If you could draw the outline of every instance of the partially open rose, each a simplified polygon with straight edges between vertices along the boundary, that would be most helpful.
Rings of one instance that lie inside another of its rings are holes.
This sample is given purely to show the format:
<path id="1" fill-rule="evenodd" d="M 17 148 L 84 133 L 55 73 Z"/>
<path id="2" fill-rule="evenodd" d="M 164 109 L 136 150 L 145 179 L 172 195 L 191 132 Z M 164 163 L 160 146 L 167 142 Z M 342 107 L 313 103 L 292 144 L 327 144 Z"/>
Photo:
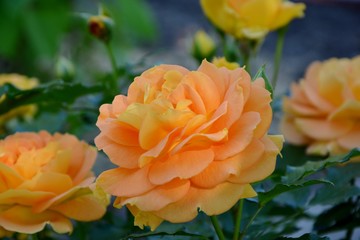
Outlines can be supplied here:
<path id="1" fill-rule="evenodd" d="M 231 70 L 204 61 L 196 72 L 174 65 L 160 65 L 147 70 L 130 85 L 127 96 L 117 95 L 112 103 L 101 106 L 97 125 L 102 132 L 95 140 L 97 147 L 103 150 L 118 167 L 104 172 L 99 177 L 97 182 L 107 193 L 117 196 L 114 206 L 119 207 L 126 205 L 135 217 L 135 224 L 141 227 L 147 225 L 154 229 L 164 220 L 177 223 L 190 221 L 196 217 L 199 209 L 209 215 L 218 215 L 228 210 L 240 199 L 257 195 L 249 184 L 263 179 L 273 172 L 276 158 L 282 146 L 282 136 L 268 136 L 267 132 L 272 120 L 272 114 L 270 93 L 265 89 L 263 78 L 252 82 L 248 73 L 242 68 Z"/>
<path id="2" fill-rule="evenodd" d="M 201 5 L 205 14 L 214 25 L 223 31 L 237 38 L 258 39 L 265 37 L 268 32 L 275 30 L 286 25 L 295 18 L 303 17 L 305 6 L 303 3 L 295 3 L 285 0 L 286 1 L 280 0 L 201 0 Z"/>
<path id="3" fill-rule="evenodd" d="M 44 131 L 37 133 L 26 132 L 13 134 L 0 141 L 0 225 L 4 234 L 8 231 L 32 234 L 40 231 L 49 223 L 55 231 L 59 233 L 72 232 L 72 224 L 70 220 L 89 221 L 99 219 L 105 212 L 108 198 L 99 190 L 95 193 L 91 187 L 94 180 L 91 170 L 97 154 L 96 149 L 68 134 L 59 134 L 51 135 Z"/>
<path id="4" fill-rule="evenodd" d="M 356 147 L 360 147 L 360 56 L 352 59 L 332 59 L 322 62 L 315 62 L 308 67 L 305 77 L 297 84 L 292 84 L 292 96 L 284 98 L 284 116 L 282 122 L 282 130 L 287 141 L 294 144 L 301 145 L 308 145 L 307 152 L 311 154 L 324 155 L 345 153 L 351 149 Z"/>

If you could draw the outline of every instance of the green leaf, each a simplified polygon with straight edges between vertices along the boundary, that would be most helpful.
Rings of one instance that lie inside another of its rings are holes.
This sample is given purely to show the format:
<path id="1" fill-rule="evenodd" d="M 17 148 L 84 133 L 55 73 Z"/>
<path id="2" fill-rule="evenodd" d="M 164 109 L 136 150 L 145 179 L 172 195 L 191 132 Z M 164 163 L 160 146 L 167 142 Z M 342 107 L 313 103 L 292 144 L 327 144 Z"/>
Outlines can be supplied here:
<path id="1" fill-rule="evenodd" d="M 53 110 L 63 107 L 74 102 L 78 97 L 92 93 L 96 93 L 103 89 L 99 86 L 85 86 L 79 83 L 66 83 L 59 81 L 54 83 L 43 85 L 37 87 L 29 90 L 21 90 L 17 88 L 11 84 L 7 83 L 0 87 L 0 96 L 6 95 L 6 97 L 0 104 L 0 114 L 3 114 L 15 108 L 23 105 L 32 104 L 38 104 Z"/>
<path id="2" fill-rule="evenodd" d="M 308 234 L 310 233 L 306 234 L 305 234 L 299 237 L 294 237 L 296 238 L 290 237 L 281 237 L 276 239 L 279 240 L 292 240 L 290 239 L 297 240 L 330 240 L 330 238 L 326 237 L 322 237 L 312 233 Z"/>
<path id="3" fill-rule="evenodd" d="M 317 190 L 317 192 L 315 196 L 311 201 L 310 203 L 312 204 L 333 205 L 346 201 L 350 198 L 356 196 L 360 196 L 360 188 L 359 188 L 355 186 L 348 186 L 344 185 L 340 186 L 335 185 L 333 186 L 325 186 Z"/>
<path id="4" fill-rule="evenodd" d="M 269 80 L 265 73 L 265 65 L 262 65 L 253 78 L 254 80 L 258 78 L 263 78 L 265 82 L 265 88 L 270 92 L 271 96 L 272 99 L 273 97 L 273 89 Z"/>
<path id="5" fill-rule="evenodd" d="M 356 163 L 350 164 L 352 163 L 349 163 L 344 166 L 340 167 L 333 167 L 328 169 L 327 174 L 327 179 L 328 179 L 333 182 L 338 186 L 339 185 L 347 184 L 353 179 L 354 179 L 359 176 L 360 170 L 360 164 Z"/>
<path id="6" fill-rule="evenodd" d="M 322 233 L 350 229 L 354 229 L 360 226 L 360 216 L 358 210 L 360 206 L 360 202 L 358 201 L 356 202 L 345 202 L 332 207 L 319 215 L 316 220 L 313 227 L 317 232 Z"/>
<path id="7" fill-rule="evenodd" d="M 265 192 L 259 192 L 258 194 L 259 204 L 262 206 L 266 205 L 267 203 L 277 196 L 283 193 L 294 190 L 317 184 L 327 183 L 328 184 L 332 184 L 331 182 L 324 180 L 310 180 L 302 183 L 284 184 L 278 184 L 273 188 L 269 191 Z"/>
<path id="8" fill-rule="evenodd" d="M 290 168 L 291 172 L 288 173 L 286 177 L 285 177 L 287 182 L 290 183 L 295 182 L 304 178 L 307 176 L 326 168 L 332 166 L 337 165 L 340 163 L 344 163 L 348 161 L 352 158 L 358 156 L 360 156 L 360 148 L 355 148 L 348 153 L 346 154 L 330 157 L 324 160 L 320 161 L 312 161 L 306 162 L 303 166 Z"/>
<path id="9" fill-rule="evenodd" d="M 309 203 L 313 197 L 313 193 L 315 188 L 318 188 L 316 187 L 304 187 L 306 188 L 301 188 L 290 191 L 283 193 L 277 197 L 274 198 L 273 202 L 281 205 L 288 206 L 294 208 L 298 208 L 302 209 L 306 207 Z"/>
<path id="10" fill-rule="evenodd" d="M 149 232 L 145 233 L 133 234 L 127 236 L 123 238 L 121 238 L 121 240 L 134 239 L 147 237 L 156 236 L 162 236 L 160 237 L 169 236 L 177 237 L 175 236 L 192 237 L 196 237 L 196 239 L 208 239 L 210 238 L 201 235 L 189 233 L 181 230 L 178 231 L 170 233 L 166 232 Z"/>

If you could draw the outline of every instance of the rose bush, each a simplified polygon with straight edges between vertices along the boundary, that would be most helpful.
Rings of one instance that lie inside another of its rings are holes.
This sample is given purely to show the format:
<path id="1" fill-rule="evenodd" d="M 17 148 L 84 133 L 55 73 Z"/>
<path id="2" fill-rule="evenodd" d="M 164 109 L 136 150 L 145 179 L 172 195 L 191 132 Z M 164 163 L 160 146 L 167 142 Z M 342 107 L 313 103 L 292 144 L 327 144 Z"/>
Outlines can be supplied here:
<path id="1" fill-rule="evenodd" d="M 111 104 L 105 104 L 101 106 L 97 125 L 101 131 L 95 140 L 97 147 L 105 152 L 118 168 L 107 170 L 98 177 L 97 183 L 107 192 L 117 197 L 113 206 L 120 207 L 126 205 L 135 217 L 135 225 L 142 227 L 147 224 L 153 230 L 164 220 L 177 223 L 190 221 L 196 217 L 199 209 L 209 215 L 217 215 L 229 210 L 240 198 L 254 197 L 256 193 L 249 184 L 263 179 L 273 172 L 277 156 L 282 146 L 282 136 L 268 136 L 267 132 L 272 120 L 272 114 L 270 93 L 265 89 L 263 79 L 258 79 L 252 82 L 248 73 L 242 68 L 231 70 L 224 67 L 219 68 L 204 60 L 197 71 L 190 71 L 180 66 L 172 65 L 162 65 L 151 68 L 135 78 L 128 91 L 128 96 L 120 95 L 116 96 Z"/>
<path id="2" fill-rule="evenodd" d="M 284 112 L 281 127 L 286 140 L 297 145 L 308 145 L 307 150 L 308 154 L 314 154 L 321 155 L 345 153 L 351 149 L 360 146 L 360 57 L 356 57 L 352 59 L 332 59 L 321 62 L 315 62 L 310 65 L 307 70 L 304 78 L 297 84 L 292 84 L 292 96 L 284 98 L 283 106 Z"/>
<path id="3" fill-rule="evenodd" d="M 221 30 L 237 38 L 260 39 L 264 37 L 268 32 L 277 29 L 286 25 L 295 18 L 303 17 L 305 5 L 301 3 L 293 3 L 289 1 L 277 0 L 201 0 L 201 5 L 205 14 L 213 24 Z"/>
<path id="4" fill-rule="evenodd" d="M 9 83 L 13 85 L 19 89 L 24 90 L 32 89 L 38 85 L 38 83 L 37 79 L 33 78 L 28 78 L 24 76 L 16 74 L 0 74 L 0 86 L 2 86 L 7 83 Z M 26 118 L 30 118 L 35 114 L 36 110 L 36 106 L 34 105 L 25 105 L 27 106 L 22 106 L 15 108 L 8 112 L 4 114 L 0 114 L 0 128 L 8 121 L 13 118 L 20 116 Z M 0 98 L 0 104 L 7 97 L 3 94 Z"/>
<path id="5" fill-rule="evenodd" d="M 0 225 L 3 229 L 4 234 L 9 231 L 31 234 L 41 231 L 49 223 L 55 231 L 59 233 L 72 232 L 72 224 L 70 220 L 89 221 L 99 219 L 105 213 L 107 202 L 107 196 L 99 190 L 93 190 L 94 177 L 91 170 L 97 154 L 96 149 L 68 134 L 57 134 L 51 135 L 47 132 L 43 131 L 38 133 L 24 132 L 11 135 L 0 141 Z"/>

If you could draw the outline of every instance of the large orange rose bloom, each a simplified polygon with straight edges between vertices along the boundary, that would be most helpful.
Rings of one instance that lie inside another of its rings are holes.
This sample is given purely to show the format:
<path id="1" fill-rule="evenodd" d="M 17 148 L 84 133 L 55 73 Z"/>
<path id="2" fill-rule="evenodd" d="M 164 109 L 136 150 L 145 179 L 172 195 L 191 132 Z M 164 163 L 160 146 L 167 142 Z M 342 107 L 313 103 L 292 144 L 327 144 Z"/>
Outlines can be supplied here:
<path id="1" fill-rule="evenodd" d="M 103 149 L 110 159 L 118 168 L 103 172 L 99 177 L 97 182 L 107 192 L 117 197 L 114 203 L 115 207 L 127 206 L 135 217 L 135 224 L 141 227 L 147 225 L 154 229 L 164 220 L 176 223 L 190 221 L 196 217 L 199 209 L 209 215 L 216 215 L 227 211 L 241 198 L 254 197 L 256 194 L 249 183 L 262 180 L 273 172 L 276 158 L 282 146 L 282 136 L 268 136 L 267 132 L 272 119 L 272 114 L 270 93 L 265 89 L 263 78 L 252 82 L 248 73 L 242 68 L 231 70 L 224 67 L 219 68 L 204 60 L 197 71 L 190 71 L 180 66 L 172 65 L 162 65 L 151 68 L 135 79 L 129 88 L 127 97 L 122 95 L 116 96 L 112 104 L 105 104 L 101 106 L 97 125 L 102 131 L 95 141 L 98 148 Z"/>
<path id="2" fill-rule="evenodd" d="M 277 29 L 286 25 L 295 18 L 301 17 L 304 15 L 305 5 L 302 3 L 295 3 L 285 0 L 207 0 L 201 0 L 201 5 L 205 14 L 214 25 L 223 31 L 237 38 L 260 39 L 264 37 L 270 31 Z"/>
<path id="3" fill-rule="evenodd" d="M 292 96 L 284 99 L 283 107 L 284 109 L 284 117 L 282 121 L 282 130 L 285 136 L 285 139 L 291 143 L 299 145 L 308 145 L 307 152 L 311 154 L 324 155 L 345 153 L 351 149 L 356 147 L 360 147 L 360 56 L 352 59 L 332 59 L 322 62 L 315 62 L 310 65 L 306 72 L 305 78 L 300 81 L 300 83 L 292 85 Z"/>
<path id="4" fill-rule="evenodd" d="M 90 171 L 94 163 L 97 154 L 96 149 L 68 134 L 63 135 L 59 134 L 51 135 L 44 131 L 37 133 L 24 132 L 11 135 L 0 141 L 0 226 L 5 230 L 10 231 L 31 234 L 41 231 L 49 223 L 55 231 L 59 233 L 72 232 L 72 224 L 70 220 L 89 221 L 99 219 L 105 213 L 107 197 L 99 190 L 95 192 L 91 189 L 95 178 Z"/>

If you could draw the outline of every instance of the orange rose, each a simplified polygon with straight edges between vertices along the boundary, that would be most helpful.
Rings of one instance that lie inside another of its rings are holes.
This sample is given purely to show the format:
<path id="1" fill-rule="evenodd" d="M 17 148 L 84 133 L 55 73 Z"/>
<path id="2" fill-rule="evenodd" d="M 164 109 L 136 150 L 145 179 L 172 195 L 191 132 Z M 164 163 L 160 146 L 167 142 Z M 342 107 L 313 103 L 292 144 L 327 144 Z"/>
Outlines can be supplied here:
<path id="1" fill-rule="evenodd" d="M 177 65 L 162 65 L 151 68 L 135 79 L 129 88 L 127 97 L 122 95 L 116 96 L 112 104 L 105 104 L 101 106 L 97 125 L 101 131 L 100 135 L 95 139 L 96 145 L 108 155 L 111 161 L 120 167 L 103 172 L 99 177 L 97 182 L 107 192 L 117 197 L 114 203 L 115 207 L 127 206 L 135 217 L 135 225 L 142 227 L 147 224 L 153 230 L 164 220 L 176 223 L 190 221 L 196 217 L 199 209 L 209 215 L 218 215 L 228 210 L 240 199 L 257 195 L 249 184 L 263 179 L 273 173 L 276 157 L 282 146 L 282 136 L 268 136 L 267 132 L 271 122 L 272 114 L 270 93 L 265 89 L 263 78 L 252 82 L 248 73 L 242 68 L 231 70 L 224 67 L 219 68 L 204 60 L 197 71 L 190 71 Z"/>
<path id="2" fill-rule="evenodd" d="M 94 192 L 91 187 L 95 176 L 90 172 L 97 155 L 96 149 L 68 134 L 63 135 L 59 134 L 52 135 L 42 130 L 39 134 L 27 132 L 14 134 L 0 141 L 0 226 L 9 231 L 31 234 L 41 231 L 49 223 L 55 231 L 59 233 L 72 232 L 72 224 L 70 219 L 82 221 L 91 221 L 99 218 L 105 213 L 107 197 L 101 197 L 101 191 Z"/>
<path id="3" fill-rule="evenodd" d="M 352 59 L 332 59 L 322 62 L 316 62 L 310 65 L 306 73 L 305 78 L 301 80 L 299 84 L 292 84 L 292 96 L 284 98 L 284 116 L 282 122 L 282 130 L 287 141 L 294 144 L 303 145 L 308 145 L 307 152 L 311 154 L 323 155 L 344 153 L 355 147 L 360 147 L 360 60 L 360 56 Z"/>

